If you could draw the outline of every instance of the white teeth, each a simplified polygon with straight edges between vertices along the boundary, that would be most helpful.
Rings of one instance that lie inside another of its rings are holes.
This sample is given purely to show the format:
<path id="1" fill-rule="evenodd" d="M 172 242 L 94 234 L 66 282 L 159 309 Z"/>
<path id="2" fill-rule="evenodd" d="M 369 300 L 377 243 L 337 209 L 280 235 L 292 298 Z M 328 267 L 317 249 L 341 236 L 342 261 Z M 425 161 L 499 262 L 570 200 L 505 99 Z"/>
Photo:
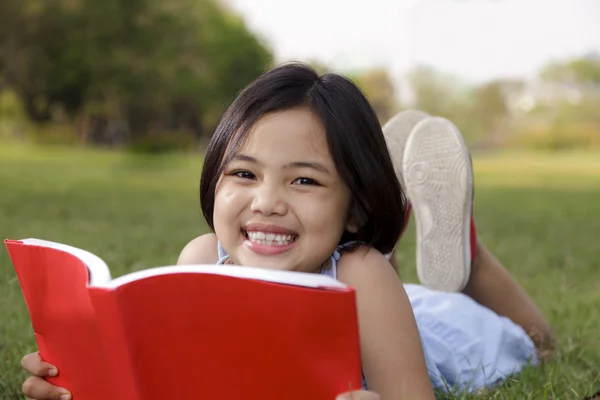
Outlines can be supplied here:
<path id="1" fill-rule="evenodd" d="M 249 239 L 253 242 L 258 244 L 269 245 L 286 245 L 290 243 L 294 240 L 295 235 L 287 235 L 268 233 L 257 231 L 246 231 L 247 235 Z"/>

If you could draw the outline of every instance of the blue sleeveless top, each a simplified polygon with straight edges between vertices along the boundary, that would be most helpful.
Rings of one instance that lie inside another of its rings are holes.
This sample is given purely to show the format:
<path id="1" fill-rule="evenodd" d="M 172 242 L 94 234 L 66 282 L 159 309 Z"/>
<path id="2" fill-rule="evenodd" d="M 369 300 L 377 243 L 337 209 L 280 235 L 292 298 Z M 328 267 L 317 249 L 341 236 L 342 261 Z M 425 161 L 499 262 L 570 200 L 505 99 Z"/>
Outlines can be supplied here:
<path id="1" fill-rule="evenodd" d="M 348 246 L 353 242 L 337 246 L 330 258 L 321 266 L 320 274 L 325 275 L 337 279 L 337 263 L 341 256 L 341 252 Z M 217 265 L 229 264 L 233 264 L 233 263 L 226 252 L 223 248 L 219 242 L 218 245 L 218 259 Z"/>

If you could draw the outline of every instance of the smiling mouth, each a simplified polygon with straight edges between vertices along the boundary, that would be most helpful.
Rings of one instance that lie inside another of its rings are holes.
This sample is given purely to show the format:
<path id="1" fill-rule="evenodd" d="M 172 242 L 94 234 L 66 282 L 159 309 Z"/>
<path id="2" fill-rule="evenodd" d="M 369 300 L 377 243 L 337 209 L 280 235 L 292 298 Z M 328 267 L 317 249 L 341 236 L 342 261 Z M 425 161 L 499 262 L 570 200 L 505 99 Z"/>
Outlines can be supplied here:
<path id="1" fill-rule="evenodd" d="M 293 234 L 278 234 L 270 232 L 254 231 L 249 231 L 241 230 L 246 239 L 254 243 L 262 245 L 273 246 L 285 246 L 290 244 L 296 241 L 299 235 Z"/>

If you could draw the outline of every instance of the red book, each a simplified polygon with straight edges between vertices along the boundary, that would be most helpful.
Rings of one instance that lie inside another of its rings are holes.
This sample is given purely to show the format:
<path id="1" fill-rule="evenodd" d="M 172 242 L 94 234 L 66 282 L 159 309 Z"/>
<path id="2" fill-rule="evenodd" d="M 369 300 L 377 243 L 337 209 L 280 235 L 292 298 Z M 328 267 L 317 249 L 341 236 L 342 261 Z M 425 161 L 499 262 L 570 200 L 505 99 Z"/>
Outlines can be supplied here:
<path id="1" fill-rule="evenodd" d="M 22 289 L 42 359 L 59 367 L 59 376 L 47 380 L 72 391 L 75 400 L 114 400 L 213 399 L 333 400 L 339 393 L 361 388 L 361 370 L 357 316 L 354 290 L 338 281 L 323 275 L 225 265 L 205 265 L 161 267 L 135 272 L 112 280 L 108 267 L 100 258 L 86 251 L 61 244 L 34 239 L 5 241 Z"/>

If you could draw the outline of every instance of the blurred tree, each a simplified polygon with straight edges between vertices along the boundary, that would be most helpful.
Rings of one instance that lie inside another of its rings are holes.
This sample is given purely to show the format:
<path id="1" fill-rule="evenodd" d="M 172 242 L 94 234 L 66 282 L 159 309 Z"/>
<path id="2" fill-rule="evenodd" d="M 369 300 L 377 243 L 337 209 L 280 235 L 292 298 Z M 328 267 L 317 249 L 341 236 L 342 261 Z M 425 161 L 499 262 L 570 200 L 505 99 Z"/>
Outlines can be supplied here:
<path id="1" fill-rule="evenodd" d="M 470 87 L 464 84 L 458 79 L 452 76 L 447 75 L 429 66 L 418 66 L 409 71 L 408 78 L 411 91 L 412 91 L 413 103 L 412 107 L 425 111 L 431 115 L 445 117 L 452 121 L 460 130 L 467 141 L 471 141 L 477 139 L 479 135 L 479 130 L 471 112 L 472 93 Z"/>
<path id="2" fill-rule="evenodd" d="M 356 75 L 353 79 L 365 94 L 369 100 L 378 117 L 381 124 L 385 124 L 398 110 L 398 106 L 396 98 L 396 91 L 392 80 L 387 70 L 382 68 L 378 68 L 365 71 Z"/>
<path id="3" fill-rule="evenodd" d="M 590 54 L 589 56 L 576 59 L 565 62 L 552 63 L 543 68 L 540 72 L 541 78 L 548 82 L 559 82 L 573 84 L 581 86 L 593 86 L 600 85 L 600 55 Z"/>
<path id="4" fill-rule="evenodd" d="M 479 141 L 489 144 L 500 145 L 506 140 L 506 137 L 510 130 L 513 116 L 511 103 L 519 96 L 523 89 L 524 85 L 523 81 L 504 79 L 497 79 L 472 88 L 471 119 L 473 129 L 477 129 L 477 136 Z"/>
<path id="5" fill-rule="evenodd" d="M 539 72 L 542 84 L 545 89 L 542 96 L 538 96 L 538 106 L 536 110 L 539 114 L 540 109 L 552 115 L 557 123 L 580 122 L 591 122 L 600 125 L 600 79 L 600 55 L 590 54 L 589 56 L 571 60 L 566 62 L 554 63 L 548 65 Z"/>
<path id="6" fill-rule="evenodd" d="M 543 68 L 539 73 L 539 79 L 529 84 L 527 90 L 527 94 L 530 111 L 525 115 L 526 119 L 515 136 L 515 141 L 519 141 L 533 147 L 559 150 L 570 148 L 590 148 L 600 146 L 600 84 L 600 54 L 590 54 L 584 57 L 567 61 L 552 63 Z"/>
<path id="7" fill-rule="evenodd" d="M 414 103 L 415 108 L 421 109 L 433 115 L 448 117 L 454 113 L 454 109 L 460 101 L 457 88 L 452 85 L 453 78 L 445 75 L 431 67 L 425 66 L 418 66 L 409 71 L 408 78 L 413 95 Z"/>
<path id="8" fill-rule="evenodd" d="M 271 65 L 271 54 L 246 27 L 241 19 L 215 0 L 171 0 L 164 2 L 157 0 L 1 0 L 0 5 L 0 75 L 18 95 L 32 121 L 44 123 L 64 114 L 71 120 L 86 120 L 80 124 L 86 135 L 99 140 L 109 132 L 126 130 L 133 138 L 163 130 L 191 130 L 197 134 L 212 128 L 224 106 L 241 88 Z"/>
<path id="9" fill-rule="evenodd" d="M 312 59 L 308 61 L 308 63 L 318 74 L 322 75 L 327 73 L 330 72 L 330 68 L 324 63 L 319 60 L 316 59 Z"/>

